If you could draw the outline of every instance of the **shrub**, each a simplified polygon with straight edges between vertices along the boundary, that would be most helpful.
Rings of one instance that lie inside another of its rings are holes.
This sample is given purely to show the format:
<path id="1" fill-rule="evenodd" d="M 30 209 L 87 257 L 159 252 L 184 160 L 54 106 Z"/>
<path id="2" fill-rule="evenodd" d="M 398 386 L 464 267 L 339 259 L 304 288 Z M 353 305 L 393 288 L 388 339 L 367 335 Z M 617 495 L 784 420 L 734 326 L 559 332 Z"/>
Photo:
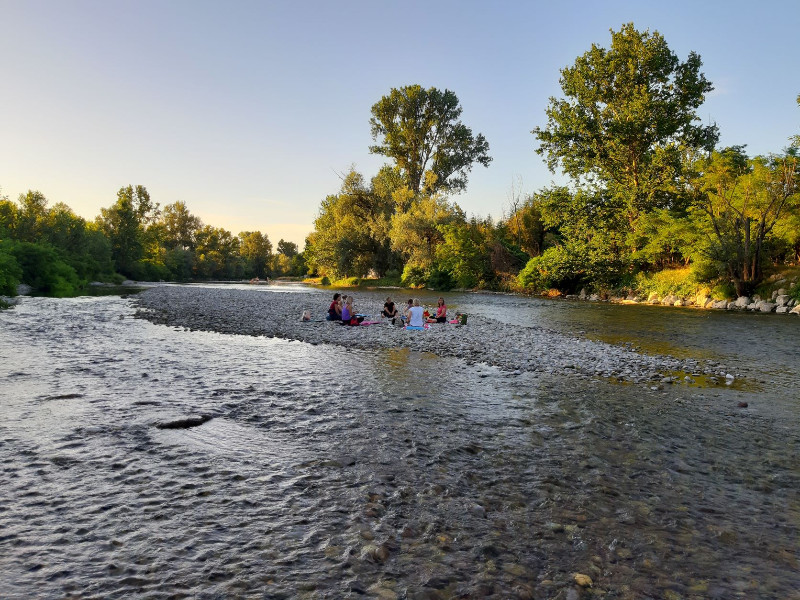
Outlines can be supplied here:
<path id="1" fill-rule="evenodd" d="M 330 286 L 331 284 L 331 282 L 328 276 L 323 276 L 320 282 L 320 285 L 325 286 Z"/>
<path id="2" fill-rule="evenodd" d="M 450 273 L 446 270 L 434 268 L 431 272 L 427 279 L 427 285 L 435 290 L 448 291 L 454 287 L 453 279 Z M 466 287 L 473 287 L 477 282 L 471 284 L 467 283 Z"/>
<path id="3" fill-rule="evenodd" d="M 669 269 L 653 273 L 640 273 L 636 275 L 634 285 L 637 292 L 646 297 L 653 293 L 662 298 L 670 294 L 682 297 L 692 296 L 696 293 L 697 283 L 690 268 L 682 268 L 678 269 Z"/>
<path id="4" fill-rule="evenodd" d="M 15 257 L 3 249 L 3 246 L 0 246 L 0 295 L 11 296 L 15 296 L 17 285 L 21 282 L 23 273 Z"/>
<path id="5" fill-rule="evenodd" d="M 736 291 L 733 283 L 729 281 L 718 282 L 711 290 L 711 297 L 716 300 L 724 300 L 722 299 L 732 300 L 737 297 Z"/>
<path id="6" fill-rule="evenodd" d="M 421 267 L 409 263 L 405 266 L 401 280 L 402 284 L 407 287 L 419 287 L 424 285 L 427 281 L 427 276 L 425 270 Z"/>
<path id="7" fill-rule="evenodd" d="M 576 289 L 586 280 L 582 265 L 562 247 L 550 247 L 540 256 L 532 258 L 518 276 L 519 283 L 525 288 L 540 291 L 548 290 L 554 288 L 564 291 L 571 291 Z"/>

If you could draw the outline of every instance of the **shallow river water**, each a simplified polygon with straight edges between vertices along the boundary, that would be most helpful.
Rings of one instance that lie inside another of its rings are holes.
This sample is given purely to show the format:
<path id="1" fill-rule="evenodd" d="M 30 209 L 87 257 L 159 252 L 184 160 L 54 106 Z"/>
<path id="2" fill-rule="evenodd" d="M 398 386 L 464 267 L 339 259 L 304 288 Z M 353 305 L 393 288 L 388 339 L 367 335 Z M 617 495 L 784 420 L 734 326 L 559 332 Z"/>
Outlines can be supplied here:
<path id="1" fill-rule="evenodd" d="M 0 598 L 670 598 L 800 598 L 800 374 L 800 319 L 737 315 L 544 301 L 516 297 L 465 294 L 451 298 L 464 309 L 522 325 L 532 323 L 653 351 L 685 353 L 734 365 L 755 383 L 743 390 L 675 385 L 664 390 L 579 378 L 506 373 L 494 368 L 403 350 L 361 351 L 264 338 L 186 331 L 135 319 L 131 299 L 108 297 L 62 300 L 30 298 L 0 316 Z M 203 414 L 211 420 L 188 429 L 161 429 L 158 425 Z M 576 573 L 591 577 L 591 587 L 576 582 Z"/>

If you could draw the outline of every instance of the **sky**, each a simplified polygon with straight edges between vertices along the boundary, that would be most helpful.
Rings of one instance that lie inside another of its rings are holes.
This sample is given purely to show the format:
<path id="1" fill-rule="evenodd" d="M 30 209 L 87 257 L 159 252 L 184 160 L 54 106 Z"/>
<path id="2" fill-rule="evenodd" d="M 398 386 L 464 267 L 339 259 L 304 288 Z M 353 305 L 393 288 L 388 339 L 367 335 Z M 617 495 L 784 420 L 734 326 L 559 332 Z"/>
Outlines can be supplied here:
<path id="1" fill-rule="evenodd" d="M 800 1 L 702 0 L 661 2 L 598 0 L 519 1 L 353 0 L 324 1 L 84 0 L 0 0 L 0 193 L 13 200 L 30 189 L 44 193 L 51 205 L 62 201 L 89 221 L 114 202 L 121 186 L 144 185 L 161 207 L 180 200 L 205 223 L 232 231 L 263 231 L 275 244 L 280 238 L 303 245 L 324 198 L 339 191 L 342 175 L 353 166 L 369 180 L 387 159 L 369 153 L 371 107 L 392 89 L 414 84 L 455 91 L 463 109 L 461 121 L 490 142 L 491 166 L 474 166 L 466 192 L 452 197 L 469 215 L 501 217 L 508 212 L 512 189 L 528 194 L 563 179 L 547 170 L 530 130 L 546 124 L 545 109 L 551 96 L 560 97 L 559 72 L 595 44 L 608 48 L 611 30 L 631 21 L 639 31 L 658 30 L 681 61 L 693 50 L 702 57 L 704 74 L 716 86 L 697 113 L 704 123 L 716 122 L 721 131 L 720 145 L 746 144 L 750 155 L 780 152 L 800 130 L 800 69 L 796 61 L 796 42 L 800 26 Z"/>

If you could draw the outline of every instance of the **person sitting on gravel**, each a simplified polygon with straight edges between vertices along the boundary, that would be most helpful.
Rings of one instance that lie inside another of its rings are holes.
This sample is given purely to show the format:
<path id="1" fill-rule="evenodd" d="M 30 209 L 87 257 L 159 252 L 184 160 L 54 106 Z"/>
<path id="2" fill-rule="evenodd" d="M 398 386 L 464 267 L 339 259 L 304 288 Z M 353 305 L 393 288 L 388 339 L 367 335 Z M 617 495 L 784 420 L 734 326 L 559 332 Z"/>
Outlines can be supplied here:
<path id="1" fill-rule="evenodd" d="M 413 304 L 408 311 L 408 327 L 424 327 L 423 307 L 421 306 L 418 298 L 413 299 Z"/>
<path id="2" fill-rule="evenodd" d="M 333 300 L 328 310 L 328 314 L 325 320 L 334 321 L 342 321 L 342 309 L 340 303 L 340 293 L 334 293 Z"/>
<path id="3" fill-rule="evenodd" d="M 398 312 L 396 307 L 391 297 L 387 297 L 384 307 L 381 314 L 384 317 L 391 319 L 391 322 L 394 326 Z"/>
<path id="4" fill-rule="evenodd" d="M 438 304 L 435 316 L 433 316 L 427 319 L 428 323 L 446 323 L 446 307 L 444 299 L 441 296 L 438 300 Z"/>
<path id="5" fill-rule="evenodd" d="M 409 317 L 409 312 L 413 305 L 413 299 L 409 299 L 407 302 L 407 305 L 403 308 L 403 312 L 400 319 L 407 322 Z"/>
<path id="6" fill-rule="evenodd" d="M 347 296 L 346 302 L 342 308 L 342 314 L 341 316 L 343 325 L 359 325 L 364 319 L 364 317 L 356 315 L 352 296 Z"/>

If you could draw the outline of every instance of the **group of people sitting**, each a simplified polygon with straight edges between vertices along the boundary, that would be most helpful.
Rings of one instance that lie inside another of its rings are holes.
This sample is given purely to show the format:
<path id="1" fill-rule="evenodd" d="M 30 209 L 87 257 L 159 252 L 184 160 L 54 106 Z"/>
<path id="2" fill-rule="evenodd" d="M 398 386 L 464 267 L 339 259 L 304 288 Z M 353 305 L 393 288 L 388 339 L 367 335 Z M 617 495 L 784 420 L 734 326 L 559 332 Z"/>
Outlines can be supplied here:
<path id="1" fill-rule="evenodd" d="M 339 321 L 344 325 L 358 325 L 366 318 L 362 315 L 356 314 L 354 306 L 353 296 L 343 295 L 335 293 L 331 304 L 328 310 L 327 320 L 332 321 Z"/>
<path id="2" fill-rule="evenodd" d="M 408 300 L 407 304 L 400 313 L 391 296 L 387 298 L 380 316 L 391 320 L 391 324 L 396 324 L 397 319 L 411 327 L 424 327 L 426 323 L 445 323 L 447 319 L 447 309 L 444 299 L 440 297 L 434 314 L 423 308 L 418 298 Z M 326 319 L 330 321 L 339 321 L 347 325 L 360 325 L 366 316 L 355 313 L 353 296 L 343 295 L 335 292 Z"/>

